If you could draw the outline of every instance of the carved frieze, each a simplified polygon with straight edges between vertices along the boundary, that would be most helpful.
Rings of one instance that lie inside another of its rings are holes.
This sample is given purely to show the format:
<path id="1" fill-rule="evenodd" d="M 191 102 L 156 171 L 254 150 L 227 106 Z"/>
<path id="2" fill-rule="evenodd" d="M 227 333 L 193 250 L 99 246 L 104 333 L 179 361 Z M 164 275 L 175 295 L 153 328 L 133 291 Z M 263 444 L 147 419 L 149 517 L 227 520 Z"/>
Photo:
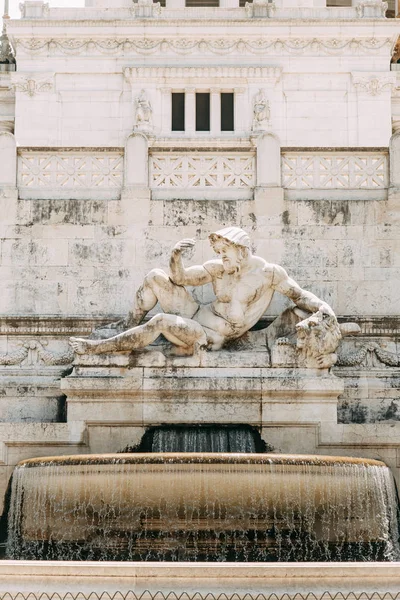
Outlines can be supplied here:
<path id="1" fill-rule="evenodd" d="M 375 54 L 380 51 L 389 52 L 393 46 L 391 37 L 339 38 L 274 38 L 265 36 L 257 38 L 233 38 L 229 36 L 217 38 L 185 38 L 181 37 L 171 38 L 142 37 L 138 38 L 70 38 L 62 39 L 46 38 L 16 39 L 17 52 L 32 54 L 54 54 L 77 55 L 98 53 L 102 55 L 117 56 L 141 55 L 171 52 L 177 54 L 208 53 L 225 55 L 230 53 L 283 55 L 292 54 L 323 54 L 334 55 Z"/>
<path id="2" fill-rule="evenodd" d="M 338 354 L 338 359 L 337 366 L 346 367 L 352 367 L 361 366 L 368 367 L 381 365 L 383 367 L 400 367 L 400 356 L 395 352 L 387 350 L 376 342 L 370 341 L 371 342 L 361 343 L 355 348 L 342 347 Z"/>
<path id="3" fill-rule="evenodd" d="M 36 340 L 32 339 L 24 342 L 20 342 L 16 348 L 6 353 L 0 353 L 0 366 L 17 366 L 32 367 L 40 365 L 49 366 L 65 366 L 73 363 L 74 356 L 72 350 L 66 345 L 65 350 L 61 351 L 54 351 L 47 349 L 48 342 Z"/>

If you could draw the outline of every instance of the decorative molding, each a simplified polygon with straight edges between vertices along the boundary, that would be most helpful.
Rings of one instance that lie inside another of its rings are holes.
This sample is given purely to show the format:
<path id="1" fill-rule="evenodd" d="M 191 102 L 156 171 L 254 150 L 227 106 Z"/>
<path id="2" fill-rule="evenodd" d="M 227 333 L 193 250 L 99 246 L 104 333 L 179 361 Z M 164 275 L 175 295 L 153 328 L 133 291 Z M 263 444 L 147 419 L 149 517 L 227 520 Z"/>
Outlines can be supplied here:
<path id="1" fill-rule="evenodd" d="M 153 111 L 150 100 L 149 100 L 146 92 L 143 88 L 139 95 L 135 99 L 135 120 L 134 131 L 145 132 L 143 133 L 151 134 L 153 131 Z"/>
<path id="2" fill-rule="evenodd" d="M 264 84 L 269 82 L 276 83 L 280 79 L 282 72 L 282 67 L 262 67 L 242 66 L 236 67 L 232 66 L 197 66 L 195 67 L 128 67 L 124 69 L 124 75 L 126 80 L 131 84 L 141 80 L 147 80 L 151 78 L 158 80 L 161 78 L 177 78 L 181 79 L 192 78 L 204 78 L 208 79 L 213 78 L 255 78 L 262 79 Z"/>
<path id="3" fill-rule="evenodd" d="M 259 89 L 259 90 L 253 99 L 253 115 L 252 132 L 258 132 L 267 131 L 270 126 L 270 115 L 271 117 L 270 102 L 267 100 L 264 89 Z"/>
<path id="4" fill-rule="evenodd" d="M 28 3 L 22 1 L 19 5 L 19 9 L 21 13 L 21 18 L 45 18 L 49 16 L 50 12 L 50 8 L 48 3 L 41 2 L 37 2 L 32 6 Z"/>
<path id="5" fill-rule="evenodd" d="M 383 76 L 379 76 L 375 73 L 371 74 L 365 73 L 367 74 L 352 73 L 352 78 L 353 84 L 356 88 L 356 89 L 369 95 L 376 96 L 381 94 L 387 91 L 390 92 L 396 87 L 396 73 L 390 73 Z"/>
<path id="6" fill-rule="evenodd" d="M 132 16 L 139 18 L 144 18 L 159 17 L 161 13 L 161 6 L 160 2 L 153 2 L 153 0 L 138 0 L 131 9 Z"/>
<path id="7" fill-rule="evenodd" d="M 34 75 L 21 75 L 17 73 L 12 76 L 11 86 L 14 91 L 24 93 L 31 97 L 32 97 L 39 93 L 50 92 L 54 91 L 54 75 L 43 75 L 39 78 Z"/>
<path id="8" fill-rule="evenodd" d="M 88 336 L 96 328 L 121 320 L 126 315 L 118 314 L 112 314 L 103 317 L 89 316 L 85 317 L 56 315 L 52 316 L 22 315 L 16 315 L 0 316 L 0 336 L 56 336 L 61 338 L 72 336 Z M 352 316 L 338 316 L 339 323 L 357 322 L 362 331 L 357 336 L 357 341 L 361 338 L 368 338 L 386 337 L 400 337 L 400 318 L 395 316 L 391 317 L 372 317 L 356 315 Z M 263 328 L 268 327 L 275 317 L 262 317 Z"/>
<path id="9" fill-rule="evenodd" d="M 376 54 L 378 50 L 391 51 L 393 42 L 391 37 L 380 38 L 374 37 L 354 38 L 273 38 L 265 36 L 257 38 L 238 38 L 222 37 L 213 39 L 203 38 L 123 38 L 86 39 L 82 38 L 56 39 L 52 38 L 44 39 L 37 38 L 23 39 L 19 38 L 16 42 L 17 52 L 22 51 L 33 54 L 51 54 L 59 53 L 67 55 L 75 55 L 99 53 L 103 55 L 116 56 L 141 55 L 170 52 L 178 54 L 209 53 L 225 55 L 237 53 L 246 54 L 264 54 L 275 55 L 298 54 L 326 54 L 330 55 L 355 54 Z"/>
<path id="10" fill-rule="evenodd" d="M 18 157 L 18 186 L 24 188 L 54 188 L 75 189 L 122 188 L 123 178 L 123 152 L 104 152 L 92 153 L 74 152 L 70 150 L 57 152 L 34 151 L 20 151 Z"/>
<path id="11" fill-rule="evenodd" d="M 0 132 L 14 133 L 14 119 L 4 119 L 0 118 Z"/>
<path id="12" fill-rule="evenodd" d="M 47 341 L 29 340 L 25 342 L 20 342 L 20 348 L 12 352 L 0 354 L 0 366 L 24 366 L 33 367 L 38 365 L 53 366 L 64 366 L 72 364 L 74 357 L 74 352 L 69 347 L 60 352 L 49 351 L 46 347 L 48 343 Z"/>
<path id="13" fill-rule="evenodd" d="M 249 18 L 269 18 L 273 17 L 276 10 L 276 6 L 274 2 L 270 2 L 267 0 L 254 0 L 251 2 L 246 2 L 245 7 L 246 13 Z"/>
<path id="14" fill-rule="evenodd" d="M 356 10 L 358 18 L 384 18 L 386 14 L 388 7 L 388 2 L 383 2 L 380 0 L 368 0 L 363 2 L 359 2 L 356 6 Z"/>
<path id="15" fill-rule="evenodd" d="M 335 153 L 317 154 L 297 152 L 282 153 L 282 160 L 281 158 L 283 187 L 289 189 L 380 189 L 388 187 L 388 153 L 367 153 L 358 156 L 352 153 Z"/>
<path id="16" fill-rule="evenodd" d="M 123 315 L 113 315 L 108 317 L 66 317 L 61 315 L 52 317 L 28 316 L 4 316 L 0 317 L 0 335 L 5 336 L 26 336 L 30 335 L 39 336 L 55 336 L 68 337 L 73 335 L 88 336 L 92 330 L 108 323 L 117 321 L 121 319 Z"/>
<path id="17" fill-rule="evenodd" d="M 388 351 L 375 342 L 370 342 L 365 344 L 359 345 L 354 350 L 348 349 L 344 344 L 338 353 L 338 357 L 337 366 L 346 367 L 363 366 L 367 367 L 384 365 L 386 367 L 400 367 L 400 356 L 395 352 Z"/>
<path id="18" fill-rule="evenodd" d="M 202 188 L 208 189 L 212 188 L 227 189 L 250 188 L 255 186 L 255 155 L 251 153 L 233 153 L 229 154 L 215 153 L 200 153 L 190 155 L 167 153 L 152 154 L 150 158 L 150 188 L 184 189 L 191 188 L 197 189 Z"/>

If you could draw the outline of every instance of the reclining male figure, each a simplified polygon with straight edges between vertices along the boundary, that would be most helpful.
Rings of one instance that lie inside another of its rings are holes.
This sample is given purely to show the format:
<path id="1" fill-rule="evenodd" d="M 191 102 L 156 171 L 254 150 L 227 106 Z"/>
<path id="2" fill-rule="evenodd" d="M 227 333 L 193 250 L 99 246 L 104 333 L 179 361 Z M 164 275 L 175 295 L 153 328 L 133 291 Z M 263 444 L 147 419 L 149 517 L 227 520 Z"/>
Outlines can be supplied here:
<path id="1" fill-rule="evenodd" d="M 226 342 L 239 338 L 258 322 L 269 306 L 275 291 L 285 294 L 300 308 L 312 313 L 319 311 L 329 315 L 334 314 L 330 306 L 311 293 L 301 288 L 280 266 L 267 263 L 264 259 L 252 254 L 250 247 L 250 238 L 241 228 L 229 227 L 209 235 L 211 245 L 220 258 L 209 261 L 200 266 L 185 267 L 182 260 L 182 251 L 195 245 L 194 240 L 186 239 L 178 242 L 172 250 L 169 275 L 159 268 L 150 271 L 136 294 L 134 305 L 126 321 L 127 330 L 106 340 L 95 340 L 71 338 L 71 345 L 77 354 L 97 354 L 129 351 L 145 347 L 155 341 L 161 334 L 175 346 L 175 354 L 192 355 L 201 349 L 220 350 Z M 216 299 L 209 304 L 199 305 L 184 286 L 201 286 L 208 283 L 212 284 Z M 158 301 L 163 311 L 141 325 L 146 314 L 156 306 Z"/>

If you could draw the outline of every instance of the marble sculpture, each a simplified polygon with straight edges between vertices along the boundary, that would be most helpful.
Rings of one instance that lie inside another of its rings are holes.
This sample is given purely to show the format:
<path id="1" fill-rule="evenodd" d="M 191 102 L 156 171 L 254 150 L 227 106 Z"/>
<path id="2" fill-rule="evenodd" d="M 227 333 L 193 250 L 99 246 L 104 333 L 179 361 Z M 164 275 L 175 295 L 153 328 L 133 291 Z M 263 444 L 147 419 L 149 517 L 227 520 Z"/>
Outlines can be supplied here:
<path id="1" fill-rule="evenodd" d="M 171 253 L 169 274 L 159 268 L 149 272 L 137 292 L 133 307 L 123 325 L 126 330 L 103 340 L 93 339 L 71 338 L 70 343 L 77 354 L 95 354 L 125 352 L 143 348 L 154 342 L 161 334 L 173 345 L 172 353 L 178 355 L 193 355 L 205 350 L 216 351 L 222 349 L 228 342 L 240 338 L 258 322 L 269 306 L 275 291 L 282 293 L 293 301 L 296 306 L 294 323 L 298 334 L 297 346 L 306 358 L 304 366 L 327 368 L 337 362 L 335 351 L 342 336 L 342 332 L 331 307 L 312 293 L 300 287 L 281 266 L 267 263 L 263 258 L 252 254 L 250 238 L 246 232 L 237 227 L 228 227 L 209 235 L 211 246 L 219 257 L 198 266 L 185 267 L 182 258 L 182 252 L 194 246 L 195 240 L 185 239 L 176 244 Z M 201 286 L 211 282 L 216 298 L 211 303 L 199 306 L 185 286 Z M 156 306 L 158 301 L 163 311 L 143 324 L 144 317 Z M 281 346 L 290 345 L 290 340 L 283 338 L 278 341 Z M 276 332 L 280 331 L 279 318 L 272 324 Z M 285 310 L 285 323 L 291 321 Z"/>

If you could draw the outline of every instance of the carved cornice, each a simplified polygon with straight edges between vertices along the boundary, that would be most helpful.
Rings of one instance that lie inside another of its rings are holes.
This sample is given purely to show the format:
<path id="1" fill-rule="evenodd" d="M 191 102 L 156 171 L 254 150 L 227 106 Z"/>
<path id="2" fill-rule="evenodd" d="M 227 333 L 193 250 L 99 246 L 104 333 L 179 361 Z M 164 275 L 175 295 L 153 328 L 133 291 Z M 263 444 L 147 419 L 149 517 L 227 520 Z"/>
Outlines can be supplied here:
<path id="1" fill-rule="evenodd" d="M 37 93 L 52 92 L 54 89 L 54 75 L 44 74 L 31 74 L 21 74 L 17 73 L 11 77 L 11 86 L 14 91 L 23 93 L 31 97 L 35 96 Z"/>
<path id="2" fill-rule="evenodd" d="M 197 66 L 195 67 L 128 67 L 124 69 L 124 75 L 126 80 L 132 84 L 141 80 L 155 79 L 158 81 L 162 78 L 172 79 L 177 78 L 181 79 L 194 78 L 203 78 L 210 79 L 215 78 L 219 79 L 230 78 L 251 78 L 262 79 L 264 83 L 276 83 L 280 79 L 282 72 L 281 67 L 263 67 L 241 66 L 236 67 L 224 66 L 209 67 Z"/>
<path id="3" fill-rule="evenodd" d="M 92 330 L 106 324 L 120 320 L 125 315 L 117 314 L 100 317 L 89 316 L 85 317 L 56 315 L 50 316 L 8 315 L 0 317 L 0 336 L 43 336 L 50 337 L 88 336 Z M 358 340 L 363 337 L 374 338 L 381 336 L 388 337 L 400 337 L 400 317 L 372 317 L 355 315 L 353 316 L 338 316 L 339 323 L 356 322 L 361 327 L 361 333 L 357 336 Z M 271 323 L 274 317 L 264 317 L 262 320 L 266 327 Z"/>
<path id="4" fill-rule="evenodd" d="M 0 318 L 0 335 L 25 336 L 25 335 L 44 336 L 58 336 L 89 335 L 93 329 L 107 323 L 119 320 L 122 316 L 96 317 L 79 317 L 51 316 L 44 317 L 30 316 L 4 316 Z"/>
<path id="5" fill-rule="evenodd" d="M 386 73 L 382 75 L 375 73 L 371 74 L 367 73 L 363 74 L 356 73 L 352 73 L 352 78 L 353 84 L 357 90 L 372 96 L 376 96 L 386 92 L 390 92 L 396 87 L 396 77 L 395 73 Z"/>
<path id="6" fill-rule="evenodd" d="M 194 53 L 227 55 L 232 53 L 249 54 L 269 54 L 274 55 L 297 54 L 326 54 L 330 55 L 351 54 L 365 54 L 374 53 L 383 49 L 390 51 L 393 43 L 392 38 L 313 38 L 272 38 L 267 36 L 256 38 L 243 38 L 221 37 L 213 39 L 201 38 L 124 38 L 86 39 L 82 38 L 56 39 L 18 39 L 16 43 L 17 53 L 21 51 L 31 54 L 43 54 L 52 55 L 56 54 L 69 55 L 98 54 L 113 56 L 145 55 L 169 52 L 185 55 Z"/>

